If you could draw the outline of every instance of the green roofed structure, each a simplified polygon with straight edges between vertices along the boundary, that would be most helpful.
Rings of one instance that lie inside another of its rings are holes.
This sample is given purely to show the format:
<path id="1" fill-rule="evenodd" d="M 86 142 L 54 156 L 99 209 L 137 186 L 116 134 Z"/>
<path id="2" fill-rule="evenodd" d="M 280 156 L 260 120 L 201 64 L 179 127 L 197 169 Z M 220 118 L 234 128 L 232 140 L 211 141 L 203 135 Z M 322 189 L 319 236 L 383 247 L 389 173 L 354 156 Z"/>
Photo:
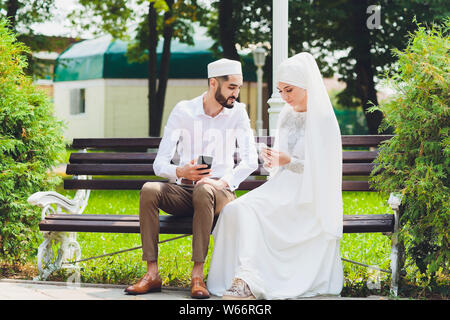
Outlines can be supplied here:
<path id="1" fill-rule="evenodd" d="M 130 63 L 126 54 L 129 43 L 119 39 L 113 40 L 109 35 L 95 39 L 82 41 L 74 44 L 67 49 L 57 58 L 54 73 L 54 82 L 85 80 L 106 78 L 107 79 L 144 79 L 148 78 L 148 62 L 142 63 Z M 217 59 L 210 50 L 214 42 L 209 39 L 196 40 L 194 46 L 182 43 L 174 39 L 171 43 L 171 51 L 169 77 L 171 79 L 207 79 L 207 64 Z M 256 70 L 251 55 L 243 56 L 243 67 L 244 79 L 247 81 L 256 81 Z M 162 41 L 160 41 L 157 48 L 157 54 L 158 72 L 161 58 L 162 48 Z"/>
<path id="2" fill-rule="evenodd" d="M 148 93 L 148 62 L 140 63 L 129 63 L 127 55 L 128 42 L 104 36 L 94 39 L 86 40 L 73 44 L 58 56 L 55 65 L 53 84 L 55 110 L 56 116 L 66 122 L 65 137 L 69 143 L 73 138 L 98 137 L 147 137 L 149 132 Z M 170 70 L 162 122 L 163 129 L 171 111 L 177 102 L 194 98 L 207 90 L 207 64 L 218 59 L 209 49 L 213 44 L 212 40 L 204 36 L 196 39 L 193 46 L 181 43 L 174 39 L 171 44 Z M 257 100 L 256 71 L 251 53 L 242 56 L 244 82 L 240 95 L 240 100 L 247 105 L 252 127 L 255 127 Z M 158 69 L 162 50 L 163 41 L 160 41 L 157 49 Z M 268 101 L 267 86 L 263 84 L 264 101 Z"/>

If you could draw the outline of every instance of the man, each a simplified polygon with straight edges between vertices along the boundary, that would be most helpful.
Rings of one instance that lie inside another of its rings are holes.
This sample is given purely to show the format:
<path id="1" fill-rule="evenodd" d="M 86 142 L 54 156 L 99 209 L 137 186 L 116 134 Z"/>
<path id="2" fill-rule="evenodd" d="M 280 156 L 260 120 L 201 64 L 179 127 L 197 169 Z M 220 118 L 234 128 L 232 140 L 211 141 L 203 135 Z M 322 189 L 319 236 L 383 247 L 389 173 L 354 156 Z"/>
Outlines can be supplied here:
<path id="1" fill-rule="evenodd" d="M 140 227 L 143 255 L 143 260 L 147 262 L 147 273 L 140 281 L 124 290 L 130 294 L 140 294 L 161 290 L 161 282 L 157 266 L 159 227 L 159 208 L 172 215 L 193 216 L 192 260 L 194 263 L 191 275 L 191 298 L 209 298 L 209 293 L 203 280 L 203 266 L 208 250 L 210 235 L 214 218 L 226 204 L 236 198 L 234 191 L 258 166 L 258 157 L 254 144 L 254 139 L 245 105 L 236 101 L 243 82 L 241 62 L 225 59 L 221 59 L 208 65 L 208 91 L 200 96 L 191 100 L 179 102 L 172 111 L 167 122 L 154 165 L 155 174 L 170 179 L 172 183 L 148 182 L 142 188 L 140 194 Z M 207 165 L 196 164 L 198 156 L 209 156 L 213 158 L 211 169 L 207 169 Z M 234 168 L 234 154 L 236 150 L 236 141 L 239 147 L 240 163 Z M 170 163 L 176 150 L 181 157 L 178 165 Z"/>

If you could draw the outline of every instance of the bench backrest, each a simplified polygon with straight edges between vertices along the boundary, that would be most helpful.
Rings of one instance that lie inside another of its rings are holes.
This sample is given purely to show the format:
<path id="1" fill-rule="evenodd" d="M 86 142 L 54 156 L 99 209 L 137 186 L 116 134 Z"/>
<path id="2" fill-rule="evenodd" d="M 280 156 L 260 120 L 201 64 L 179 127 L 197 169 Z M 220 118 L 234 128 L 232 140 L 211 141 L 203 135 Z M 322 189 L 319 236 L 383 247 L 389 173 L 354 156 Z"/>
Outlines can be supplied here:
<path id="1" fill-rule="evenodd" d="M 66 171 L 67 175 L 74 175 L 73 179 L 64 180 L 64 189 L 119 190 L 140 190 L 143 184 L 148 181 L 167 181 L 167 179 L 156 178 L 153 169 L 153 164 L 161 138 L 106 138 L 74 139 L 72 148 L 79 149 L 88 149 L 90 152 L 72 152 Z M 342 191 L 373 191 L 370 187 L 367 179 L 374 166 L 373 160 L 377 157 L 377 150 L 345 151 L 360 147 L 375 148 L 383 141 L 390 139 L 393 135 L 358 135 L 354 136 L 342 136 L 343 154 L 343 176 Z M 261 159 L 259 168 L 239 186 L 239 190 L 251 190 L 266 182 L 267 173 L 262 167 Z M 256 137 L 256 142 L 265 142 L 268 146 L 272 145 L 273 137 Z M 78 179 L 79 174 L 93 176 L 93 180 Z M 234 161 L 239 161 L 237 153 Z M 102 150 L 102 152 L 95 152 L 95 150 Z"/>

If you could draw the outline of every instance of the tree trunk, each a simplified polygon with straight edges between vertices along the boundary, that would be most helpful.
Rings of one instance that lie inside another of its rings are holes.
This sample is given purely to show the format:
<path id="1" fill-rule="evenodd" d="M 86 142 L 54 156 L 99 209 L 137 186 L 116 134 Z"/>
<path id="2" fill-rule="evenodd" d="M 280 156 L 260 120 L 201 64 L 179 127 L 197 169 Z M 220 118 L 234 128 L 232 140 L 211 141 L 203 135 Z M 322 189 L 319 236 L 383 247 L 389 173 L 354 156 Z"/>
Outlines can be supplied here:
<path id="1" fill-rule="evenodd" d="M 7 10 L 7 14 L 6 15 L 10 22 L 9 28 L 12 30 L 15 30 L 16 24 L 16 15 L 19 8 L 19 4 L 18 0 L 9 0 L 6 5 Z"/>
<path id="2" fill-rule="evenodd" d="M 157 23 L 156 21 L 157 17 L 156 11 L 152 3 L 150 3 L 149 8 L 148 20 L 149 32 L 149 48 L 148 46 L 149 53 L 148 76 L 148 86 L 149 130 L 149 136 L 159 136 L 160 134 L 159 130 L 156 130 L 160 125 L 156 116 L 152 116 L 158 113 L 158 107 L 156 93 L 157 67 L 157 53 L 156 49 L 158 41 L 157 28 L 156 29 Z"/>
<path id="3" fill-rule="evenodd" d="M 157 94 L 157 108 L 154 112 L 153 117 L 158 119 L 158 124 L 160 125 L 155 125 L 152 131 L 155 134 L 160 135 L 162 121 L 162 117 L 165 104 L 165 98 L 167 86 L 169 72 L 170 66 L 170 62 L 171 50 L 170 52 L 171 41 L 173 34 L 173 27 L 171 22 L 169 22 L 172 16 L 172 11 L 173 0 L 165 0 L 170 10 L 165 13 L 164 17 L 163 40 L 164 38 L 162 57 L 161 56 L 159 77 Z"/>
<path id="4" fill-rule="evenodd" d="M 366 111 L 373 105 L 378 105 L 377 94 L 375 87 L 373 68 L 370 51 L 371 47 L 370 42 L 370 34 L 366 22 L 367 17 L 366 10 L 369 4 L 365 1 L 357 0 L 352 1 L 354 9 L 351 21 L 353 22 L 355 44 L 353 49 L 353 53 L 356 60 L 355 71 L 357 76 L 356 81 L 357 95 L 361 101 L 363 110 L 366 118 L 369 134 L 378 134 L 378 128 L 380 125 L 383 116 L 381 112 L 377 111 L 370 113 Z"/>
<path id="5" fill-rule="evenodd" d="M 219 12 L 219 33 L 220 41 L 223 51 L 223 57 L 229 59 L 240 61 L 240 57 L 237 51 L 235 44 L 235 30 L 233 20 L 233 10 L 236 10 L 235 6 L 237 5 L 236 1 L 228 0 L 220 0 L 218 14 Z"/>
<path id="6" fill-rule="evenodd" d="M 378 134 L 378 127 L 380 126 L 383 116 L 380 111 L 370 112 L 366 111 L 373 105 L 378 105 L 377 97 L 377 93 L 375 88 L 375 84 L 373 78 L 373 71 L 372 67 L 370 63 L 370 56 L 369 59 L 365 58 L 358 59 L 355 67 L 357 75 L 357 93 L 362 102 L 362 106 L 365 116 L 369 132 L 369 134 Z"/>

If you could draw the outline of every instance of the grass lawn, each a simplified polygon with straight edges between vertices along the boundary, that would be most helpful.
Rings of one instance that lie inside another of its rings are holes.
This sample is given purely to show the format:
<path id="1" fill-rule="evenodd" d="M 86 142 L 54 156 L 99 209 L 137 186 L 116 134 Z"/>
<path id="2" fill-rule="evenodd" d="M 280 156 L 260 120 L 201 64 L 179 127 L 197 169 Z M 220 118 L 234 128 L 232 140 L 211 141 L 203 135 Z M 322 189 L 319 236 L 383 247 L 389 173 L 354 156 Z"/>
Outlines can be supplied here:
<path id="1" fill-rule="evenodd" d="M 139 279 L 146 271 L 145 264 L 141 258 L 142 253 L 139 249 L 133 251 L 79 263 L 82 268 L 81 277 L 82 282 L 107 283 L 127 284 L 132 283 Z M 389 269 L 390 238 L 379 233 L 367 234 L 344 234 L 341 244 L 341 254 L 344 258 L 379 267 L 383 269 Z M 161 244 L 159 248 L 159 266 L 164 285 L 189 287 L 191 264 L 191 236 L 181 239 Z M 138 214 L 138 191 L 119 191 L 95 190 L 91 192 L 89 203 L 85 211 L 86 214 Z M 90 257 L 140 246 L 140 234 L 79 233 L 78 240 L 82 249 L 82 258 Z M 344 214 L 376 214 L 391 213 L 386 199 L 382 199 L 377 193 L 369 192 L 343 192 Z M 366 281 L 378 276 L 372 270 L 343 261 L 346 284 L 342 295 L 360 295 L 367 291 Z M 213 247 L 213 240 L 211 236 L 210 248 L 205 265 L 205 277 L 207 273 Z M 381 273 L 382 288 L 387 289 L 388 275 Z M 57 191 L 68 196 L 73 196 L 74 192 L 61 189 Z M 160 235 L 160 240 L 166 239 L 177 235 Z M 238 197 L 246 191 L 237 191 Z M 59 278 L 60 274 L 54 275 Z"/>

